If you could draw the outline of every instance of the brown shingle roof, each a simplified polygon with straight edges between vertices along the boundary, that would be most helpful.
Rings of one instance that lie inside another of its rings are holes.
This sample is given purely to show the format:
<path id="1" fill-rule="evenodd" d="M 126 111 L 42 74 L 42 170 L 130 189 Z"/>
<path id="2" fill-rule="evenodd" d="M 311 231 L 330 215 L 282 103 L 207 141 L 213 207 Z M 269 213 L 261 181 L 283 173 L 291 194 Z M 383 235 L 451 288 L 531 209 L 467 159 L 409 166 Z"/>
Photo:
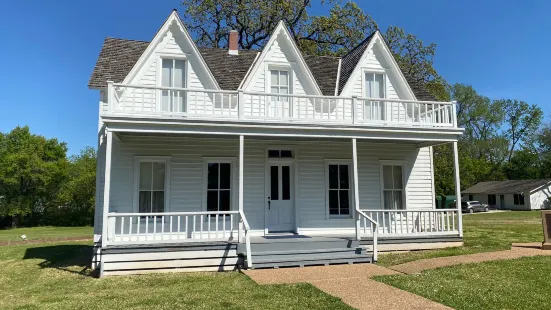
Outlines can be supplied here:
<path id="1" fill-rule="evenodd" d="M 477 183 L 477 184 L 462 191 L 462 193 L 469 194 L 509 194 L 520 193 L 533 190 L 550 182 L 551 180 L 542 179 L 530 180 L 517 180 L 495 181 L 490 181 Z"/>
<path id="2" fill-rule="evenodd" d="M 118 83 L 122 82 L 148 46 L 150 42 L 111 38 L 106 38 L 89 81 L 88 86 L 92 88 L 106 87 L 109 80 Z M 323 95 L 331 96 L 335 94 L 339 61 L 341 59 L 341 71 L 339 81 L 339 94 L 373 36 L 371 35 L 345 56 L 341 58 L 336 57 L 304 55 L 305 60 L 321 90 Z M 236 90 L 252 65 L 259 51 L 245 50 L 240 50 L 238 55 L 229 55 L 226 49 L 210 48 L 198 48 L 201 54 L 219 85 L 223 90 Z M 435 100 L 422 84 L 416 82 L 407 76 L 405 76 L 418 100 Z"/>
<path id="3" fill-rule="evenodd" d="M 149 44 L 149 42 L 142 41 L 128 40 L 109 37 L 105 39 L 94 69 L 88 83 L 88 87 L 106 87 L 109 80 L 118 83 L 122 82 L 134 65 L 138 60 Z"/>

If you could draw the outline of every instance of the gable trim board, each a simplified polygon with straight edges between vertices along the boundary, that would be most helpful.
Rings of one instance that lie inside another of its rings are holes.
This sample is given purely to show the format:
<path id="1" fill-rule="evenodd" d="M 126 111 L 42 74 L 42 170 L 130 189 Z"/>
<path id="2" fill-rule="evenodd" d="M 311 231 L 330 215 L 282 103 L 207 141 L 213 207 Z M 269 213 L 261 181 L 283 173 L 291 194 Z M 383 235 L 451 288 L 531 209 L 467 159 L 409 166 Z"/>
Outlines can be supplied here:
<path id="1" fill-rule="evenodd" d="M 362 46 L 366 46 L 362 53 L 362 55 L 354 66 L 353 70 L 349 76 L 344 78 L 343 82 L 345 83 L 342 87 L 340 94 L 346 93 L 350 93 L 353 84 L 357 79 L 359 74 L 363 75 L 365 71 L 374 71 L 374 69 L 369 68 L 365 68 L 360 65 L 364 62 L 369 55 L 374 54 L 375 45 L 382 48 L 382 52 L 381 54 L 390 65 L 388 68 L 383 66 L 383 70 L 378 71 L 384 71 L 385 75 L 390 76 L 388 71 L 392 72 L 392 75 L 397 78 L 398 84 L 397 82 L 398 89 L 402 90 L 405 99 L 412 100 L 416 100 L 415 95 L 406 80 L 402 72 L 391 53 L 384 39 L 378 30 Z M 365 96 L 363 92 L 361 96 Z M 362 81 L 365 78 L 361 77 Z M 359 46 L 360 50 L 362 45 Z M 363 91 L 363 84 L 362 89 Z"/>
<path id="2" fill-rule="evenodd" d="M 308 77 L 307 81 L 313 89 L 316 95 L 321 95 L 322 93 L 313 75 L 305 61 L 301 53 L 296 45 L 283 21 L 280 21 L 275 29 L 272 33 L 269 40 L 264 47 L 259 57 L 258 57 L 253 65 L 249 75 L 245 77 L 244 81 L 242 84 L 242 89 L 249 89 L 257 73 L 262 70 L 263 64 L 267 64 L 264 67 L 265 72 L 269 70 L 270 61 L 266 60 L 269 54 L 271 53 L 274 46 L 280 46 L 277 42 L 280 35 L 283 35 L 285 39 L 291 46 L 291 51 L 295 56 L 297 61 L 289 61 L 288 63 L 295 72 L 293 64 L 296 64 Z M 277 65 L 277 63 L 273 63 L 272 65 Z M 264 79 L 268 79 L 267 75 Z"/>
<path id="3" fill-rule="evenodd" d="M 203 57 L 180 18 L 176 10 L 173 10 L 169 16 L 155 35 L 153 39 L 149 44 L 122 82 L 124 84 L 130 84 L 137 77 L 139 72 L 143 68 L 153 60 L 154 60 L 153 54 L 158 47 L 159 46 L 165 46 L 174 36 L 170 31 L 171 25 L 176 25 L 182 34 L 187 43 L 197 57 L 202 68 L 207 74 L 215 89 L 220 90 L 221 89 L 217 81 L 207 65 Z"/>

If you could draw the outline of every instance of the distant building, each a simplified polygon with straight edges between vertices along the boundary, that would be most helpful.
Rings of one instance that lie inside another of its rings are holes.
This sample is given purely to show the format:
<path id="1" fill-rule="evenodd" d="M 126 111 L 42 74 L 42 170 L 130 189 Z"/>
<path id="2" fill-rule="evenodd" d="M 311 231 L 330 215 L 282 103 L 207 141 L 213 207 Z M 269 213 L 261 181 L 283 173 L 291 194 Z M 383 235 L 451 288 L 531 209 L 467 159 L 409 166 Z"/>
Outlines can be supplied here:
<path id="1" fill-rule="evenodd" d="M 498 209 L 521 210 L 526 210 L 549 209 L 550 205 L 548 198 L 551 197 L 551 180 L 543 179 L 539 180 L 518 180 L 496 181 L 480 182 L 473 186 L 462 191 L 462 197 L 463 201 L 468 200 L 480 201 Z"/>

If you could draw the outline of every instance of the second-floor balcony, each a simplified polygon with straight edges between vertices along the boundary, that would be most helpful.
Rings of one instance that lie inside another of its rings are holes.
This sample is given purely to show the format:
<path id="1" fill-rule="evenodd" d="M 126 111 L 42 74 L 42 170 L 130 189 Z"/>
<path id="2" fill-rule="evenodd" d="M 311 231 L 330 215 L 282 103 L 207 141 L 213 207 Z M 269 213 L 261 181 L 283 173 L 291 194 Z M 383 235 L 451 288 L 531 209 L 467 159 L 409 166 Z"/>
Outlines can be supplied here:
<path id="1" fill-rule="evenodd" d="M 423 127 L 434 128 L 457 128 L 455 103 L 451 102 L 422 101 L 336 96 L 314 96 L 310 95 L 261 93 L 257 92 L 213 90 L 118 84 L 108 82 L 107 103 L 102 107 L 101 116 L 144 117 L 158 118 L 223 120 L 316 124 L 337 124 L 361 126 Z"/>

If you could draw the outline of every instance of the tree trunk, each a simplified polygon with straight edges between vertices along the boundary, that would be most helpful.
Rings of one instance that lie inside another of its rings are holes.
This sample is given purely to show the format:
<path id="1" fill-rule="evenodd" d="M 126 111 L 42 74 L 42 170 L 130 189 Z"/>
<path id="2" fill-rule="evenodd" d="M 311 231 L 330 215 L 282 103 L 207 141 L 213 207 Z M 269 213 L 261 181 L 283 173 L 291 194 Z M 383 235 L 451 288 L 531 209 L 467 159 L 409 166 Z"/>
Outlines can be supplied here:
<path id="1" fill-rule="evenodd" d="M 19 221 L 19 219 L 17 215 L 15 215 L 12 217 L 11 228 L 17 228 Z"/>

